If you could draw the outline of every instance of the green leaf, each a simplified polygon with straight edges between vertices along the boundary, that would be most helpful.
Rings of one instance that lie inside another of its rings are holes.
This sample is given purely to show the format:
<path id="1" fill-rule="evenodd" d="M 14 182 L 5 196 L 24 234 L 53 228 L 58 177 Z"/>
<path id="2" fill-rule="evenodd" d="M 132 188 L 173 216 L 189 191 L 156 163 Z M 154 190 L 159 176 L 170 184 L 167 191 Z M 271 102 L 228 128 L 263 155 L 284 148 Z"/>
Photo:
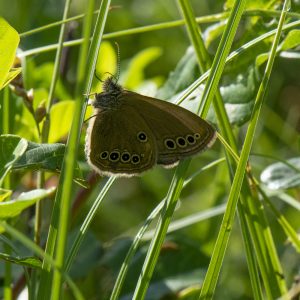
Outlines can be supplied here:
<path id="1" fill-rule="evenodd" d="M 223 83 L 220 89 L 220 91 L 224 101 L 226 110 L 231 124 L 241 125 L 248 121 L 251 115 L 257 89 L 257 80 L 253 66 L 244 72 L 237 74 L 229 80 L 230 84 Z M 170 100 L 173 102 L 178 99 L 181 93 L 199 77 L 199 71 L 194 51 L 189 48 L 174 70 L 170 75 L 168 79 L 162 88 L 161 87 L 156 95 L 157 98 Z M 202 85 L 187 97 L 181 105 L 191 111 L 196 112 L 199 104 L 199 100 L 202 98 L 203 89 L 204 85 Z M 216 120 L 213 109 L 210 109 L 207 119 L 216 124 Z"/>
<path id="2" fill-rule="evenodd" d="M 116 55 L 114 47 L 109 42 L 105 41 L 104 40 L 101 44 L 100 49 L 98 56 L 96 68 L 97 72 L 100 72 L 100 74 L 104 74 L 106 72 L 113 74 L 116 72 L 116 67 L 118 62 L 117 61 L 117 55 Z"/>
<path id="3" fill-rule="evenodd" d="M 43 102 L 44 103 L 46 103 L 48 98 L 48 90 L 47 90 L 44 88 L 35 88 L 33 92 L 34 94 L 33 106 L 35 111 L 39 105 Z"/>
<path id="4" fill-rule="evenodd" d="M 160 99 L 170 100 L 174 95 L 182 91 L 186 88 L 193 83 L 196 78 L 199 77 L 199 69 L 194 51 L 190 46 L 186 52 L 177 65 L 174 71 L 170 73 L 169 77 L 163 86 L 157 91 L 156 97 Z"/>
<path id="5" fill-rule="evenodd" d="M 22 69 L 23 68 L 12 68 L 8 73 L 6 78 L 2 86 L 3 89 L 7 84 L 8 84 L 17 76 L 21 73 Z"/>
<path id="6" fill-rule="evenodd" d="M 15 199 L 10 201 L 2 202 L 0 204 L 0 219 L 12 218 L 18 215 L 25 209 L 36 203 L 38 201 L 52 194 L 55 189 L 55 188 L 44 190 L 46 189 L 38 189 L 27 192 L 22 193 Z"/>
<path id="7" fill-rule="evenodd" d="M 102 80 L 104 80 L 110 74 L 114 75 L 115 73 L 116 75 L 116 68 L 118 63 L 120 63 L 121 62 L 117 62 L 117 55 L 116 55 L 114 47 L 109 42 L 105 41 L 104 40 L 101 44 L 99 53 L 98 54 L 97 62 L 96 66 L 95 71 L 98 77 Z M 96 92 L 99 93 L 102 89 L 102 84 L 95 76 L 92 87 L 91 92 L 92 93 Z"/>
<path id="8" fill-rule="evenodd" d="M 1 181 L 5 175 L 16 162 L 23 154 L 27 148 L 28 144 L 26 140 L 20 137 L 13 135 L 1 135 L 0 138 L 0 175 Z"/>
<path id="9" fill-rule="evenodd" d="M 0 72 L 0 89 L 2 89 L 3 88 L 5 83 L 7 84 L 7 80 L 9 72 L 13 64 L 16 52 L 19 42 L 20 39 L 17 31 L 7 23 L 4 19 L 0 17 L 0 67 L 1 65 Z"/>
<path id="10" fill-rule="evenodd" d="M 38 131 L 36 125 L 36 123 L 33 116 L 29 111 L 29 110 L 25 108 L 24 110 L 23 108 L 21 113 L 16 115 L 15 120 L 15 134 L 24 138 L 31 141 L 37 141 L 38 139 Z M 34 96 L 33 107 L 35 111 L 39 105 L 43 102 L 45 103 L 47 101 L 48 95 L 48 91 L 44 88 L 35 88 L 33 92 Z"/>
<path id="11" fill-rule="evenodd" d="M 284 51 L 292 49 L 300 45 L 300 30 L 291 30 L 278 48 L 280 52 L 281 51 Z M 256 64 L 256 68 L 258 68 L 264 63 L 268 60 L 269 54 L 270 53 L 261 53 L 261 54 L 257 56 L 255 64 Z"/>
<path id="12" fill-rule="evenodd" d="M 206 48 L 208 48 L 215 44 L 215 43 L 219 41 L 220 35 L 221 37 L 223 33 L 226 26 L 226 22 L 224 21 L 222 21 L 210 26 L 206 29 L 204 34 L 205 40 L 205 44 Z"/>
<path id="13" fill-rule="evenodd" d="M 270 189 L 274 190 L 294 188 L 300 186 L 300 157 L 288 159 L 286 163 L 280 162 L 275 163 L 265 168 L 260 177 L 261 181 Z"/>
<path id="14" fill-rule="evenodd" d="M 254 68 L 250 67 L 248 71 L 244 73 L 238 74 L 235 79 L 232 79 L 230 84 L 221 86 L 220 91 L 225 104 L 225 108 L 231 124 L 235 124 L 240 126 L 247 122 L 250 118 L 255 99 L 257 88 L 257 80 L 255 75 Z M 208 118 L 211 122 L 216 123 L 216 120 L 213 109 L 209 109 Z"/>
<path id="15" fill-rule="evenodd" d="M 65 150 L 65 145 L 56 143 L 57 144 L 41 144 L 30 142 L 28 142 L 28 147 L 26 152 L 22 156 L 19 160 L 14 166 L 14 169 L 32 169 L 37 170 L 58 171 L 60 170 Z"/>
<path id="16" fill-rule="evenodd" d="M 10 196 L 12 193 L 12 191 L 10 190 L 0 188 L 0 202 L 4 201 L 6 198 L 10 197 Z"/>
<path id="17" fill-rule="evenodd" d="M 257 69 L 259 69 L 260 66 L 268 60 L 269 54 L 270 53 L 263 53 L 259 55 L 258 55 L 255 60 L 255 64 Z"/>
<path id="18" fill-rule="evenodd" d="M 132 90 L 136 88 L 143 82 L 144 76 L 144 71 L 145 67 L 158 58 L 161 54 L 162 53 L 161 48 L 157 47 L 152 47 L 140 52 L 132 59 L 125 75 L 122 79 L 124 85 L 127 88 Z"/>
<path id="19" fill-rule="evenodd" d="M 24 109 L 23 108 L 21 116 L 19 114 L 15 116 L 15 125 L 14 127 L 16 128 L 15 132 L 17 136 L 20 136 L 28 140 L 38 140 L 38 132 L 36 126 L 36 124 L 32 115 L 29 111 L 28 109 Z"/>
<path id="20" fill-rule="evenodd" d="M 22 169 L 41 170 L 57 172 L 61 170 L 62 163 L 64 158 L 65 148 L 65 144 L 58 143 L 52 144 L 40 144 L 24 140 L 29 144 L 26 150 L 23 154 L 13 166 L 13 169 Z M 76 165 L 75 170 L 75 181 L 82 186 L 86 186 L 85 182 L 83 181 L 81 171 L 78 165 Z M 20 139 L 20 137 L 14 135 L 10 135 L 10 137 L 14 137 L 16 139 Z"/>
<path id="21" fill-rule="evenodd" d="M 54 72 L 54 67 L 53 63 L 45 63 L 43 64 L 35 67 L 34 73 L 32 74 L 34 78 L 34 86 L 38 86 L 40 88 L 44 88 L 49 91 L 50 87 L 52 78 L 53 70 Z M 56 98 L 65 100 L 66 99 L 71 99 L 71 97 L 69 93 L 62 82 L 60 78 L 58 78 L 55 91 L 55 96 Z"/>
<path id="22" fill-rule="evenodd" d="M 13 263 L 19 265 L 32 268 L 41 268 L 42 266 L 42 261 L 35 257 L 16 257 L 12 256 L 2 253 L 0 253 L 0 259 L 4 260 L 4 261 Z"/>
<path id="23" fill-rule="evenodd" d="M 51 122 L 49 136 L 49 142 L 52 143 L 56 142 L 66 137 L 71 127 L 72 120 L 73 118 L 75 105 L 74 101 L 68 100 L 70 101 L 62 101 L 57 103 L 52 106 L 50 113 Z"/>
<path id="24" fill-rule="evenodd" d="M 280 47 L 281 52 L 282 51 L 294 48 L 299 46 L 300 42 L 300 30 L 291 30 L 287 35 L 286 37 L 279 47 Z"/>

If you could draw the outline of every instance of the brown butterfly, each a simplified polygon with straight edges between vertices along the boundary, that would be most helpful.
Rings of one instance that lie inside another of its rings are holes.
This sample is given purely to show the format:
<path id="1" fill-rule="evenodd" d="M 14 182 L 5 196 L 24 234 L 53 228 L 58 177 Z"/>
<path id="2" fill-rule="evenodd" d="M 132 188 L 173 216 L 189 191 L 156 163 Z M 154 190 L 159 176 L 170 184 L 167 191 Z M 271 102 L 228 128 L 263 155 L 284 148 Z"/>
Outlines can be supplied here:
<path id="1" fill-rule="evenodd" d="M 150 169 L 158 163 L 166 167 L 174 167 L 180 160 L 202 152 L 213 144 L 216 138 L 216 131 L 210 124 L 195 114 L 183 108 L 168 102 L 146 96 L 123 89 L 120 85 L 115 82 L 113 77 L 110 77 L 103 82 L 103 92 L 96 95 L 92 104 L 94 108 L 94 115 L 90 119 L 86 137 L 86 143 L 85 150 L 88 162 L 99 175 L 113 175 L 129 177 L 138 175 Z"/>

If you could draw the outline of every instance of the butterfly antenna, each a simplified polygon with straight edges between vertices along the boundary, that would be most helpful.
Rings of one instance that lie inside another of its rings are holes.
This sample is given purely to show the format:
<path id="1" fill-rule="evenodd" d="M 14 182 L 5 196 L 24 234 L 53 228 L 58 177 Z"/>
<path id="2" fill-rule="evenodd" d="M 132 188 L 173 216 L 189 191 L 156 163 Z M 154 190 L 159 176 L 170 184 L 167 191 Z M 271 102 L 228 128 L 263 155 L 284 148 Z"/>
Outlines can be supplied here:
<path id="1" fill-rule="evenodd" d="M 97 79 L 101 82 L 103 83 L 103 80 L 100 79 L 100 77 L 98 77 L 96 70 L 95 70 L 94 74 Z"/>
<path id="2" fill-rule="evenodd" d="M 120 74 L 120 50 L 119 45 L 116 41 L 115 43 L 117 50 L 117 68 L 116 81 L 118 82 Z"/>
<path id="3" fill-rule="evenodd" d="M 102 114 L 100 113 L 96 114 L 91 116 L 87 119 L 83 121 L 85 123 L 89 121 L 91 119 L 100 115 Z"/>
<path id="4" fill-rule="evenodd" d="M 110 72 L 106 72 L 103 74 L 108 74 L 113 78 L 115 79 L 116 83 L 118 82 L 120 74 L 120 50 L 119 45 L 116 41 L 115 43 L 117 50 L 117 73 L 116 75 L 112 75 Z M 96 69 L 95 71 L 95 76 L 99 81 L 103 83 L 104 81 L 105 80 L 101 80 L 98 76 L 96 72 Z"/>

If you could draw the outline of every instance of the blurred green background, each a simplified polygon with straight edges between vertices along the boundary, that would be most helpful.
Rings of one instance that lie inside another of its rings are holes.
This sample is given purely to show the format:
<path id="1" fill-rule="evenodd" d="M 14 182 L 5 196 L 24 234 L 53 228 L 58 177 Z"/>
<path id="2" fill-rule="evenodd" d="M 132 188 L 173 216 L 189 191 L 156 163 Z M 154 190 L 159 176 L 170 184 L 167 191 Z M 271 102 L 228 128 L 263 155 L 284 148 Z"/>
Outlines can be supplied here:
<path id="1" fill-rule="evenodd" d="M 130 36 L 126 36 L 113 40 L 119 42 L 121 53 L 121 60 L 123 61 L 131 57 L 143 49 L 150 47 L 157 47 L 161 48 L 162 54 L 157 61 L 148 67 L 146 71 L 152 76 L 166 76 L 169 72 L 176 64 L 185 51 L 190 42 L 189 41 L 183 26 L 167 30 L 161 30 L 144 34 L 137 34 Z M 108 33 L 135 27 L 155 24 L 168 21 L 173 21 L 181 18 L 176 1 L 171 0 L 161 1 L 123 0 L 125 1 L 113 1 L 111 12 L 108 18 L 105 32 Z M 20 33 L 60 20 L 64 7 L 64 1 L 45 1 L 14 0 L 1 2 L 0 7 L 3 17 Z M 56 43 L 58 38 L 59 26 L 54 29 L 24 38 L 21 42 L 21 46 L 23 50 L 29 49 L 52 43 Z M 200 16 L 220 12 L 224 4 L 224 1 L 192 1 L 196 16 Z M 78 15 L 83 13 L 87 2 L 80 0 L 74 0 L 71 5 L 70 16 Z M 73 39 L 80 35 L 81 22 L 75 22 L 69 25 L 69 32 Z M 52 57 L 40 55 L 42 57 L 35 57 L 40 61 L 49 61 Z M 50 53 L 54 56 L 54 52 Z"/>
<path id="2" fill-rule="evenodd" d="M 108 193 L 72 270 L 72 274 L 88 299 L 106 299 L 127 249 L 131 238 L 155 206 L 165 197 L 174 171 L 157 167 L 140 178 L 119 179 Z M 116 48 L 113 42 L 118 42 L 120 49 L 121 81 L 133 89 L 155 93 L 164 83 L 186 53 L 190 43 L 184 26 L 125 36 L 111 39 L 105 54 L 111 72 L 116 69 Z M 265 106 L 253 148 L 254 153 L 270 154 L 285 159 L 299 155 L 300 104 L 300 61 L 298 56 L 290 58 L 288 51 L 278 57 L 274 68 Z M 157 292 L 159 296 L 148 299 L 176 299 L 172 292 L 183 288 L 185 280 L 193 286 L 199 277 L 203 277 L 212 251 L 221 220 L 220 215 L 177 231 L 169 235 L 156 270 L 151 288 Z M 105 34 L 131 28 L 178 20 L 181 16 L 176 1 L 170 0 L 159 1 L 125 0 L 112 2 L 113 7 L 108 17 Z M 175 215 L 175 220 L 220 205 L 226 201 L 230 187 L 227 166 L 223 163 L 199 176 L 183 191 L 180 204 Z M 242 240 L 237 220 L 230 241 L 215 299 L 252 299 L 251 289 Z M 1 1 L 0 6 L 1 15 L 20 33 L 60 20 L 64 9 L 64 1 L 19 0 Z M 72 228 L 77 229 L 106 180 L 91 174 L 84 157 L 84 127 L 79 156 L 79 162 L 84 178 L 89 178 L 92 188 L 86 191 L 77 185 L 74 191 L 74 200 Z M 55 51 L 31 55 L 27 60 L 28 69 L 33 73 L 27 82 L 27 89 L 34 88 L 41 102 L 45 98 L 50 80 Z M 61 78 L 57 90 L 57 103 L 64 99 L 72 101 L 77 63 L 78 45 L 64 51 L 60 72 Z M 299 272 L 299 256 L 290 248 L 285 246 L 285 237 L 274 216 L 270 214 L 270 221 L 274 234 L 274 238 L 286 272 L 287 279 L 291 284 L 295 273 Z M 257 54 L 268 51 L 269 43 L 265 42 L 227 67 L 223 82 L 224 87 L 244 75 L 247 79 Z M 274 27 L 276 22 L 270 17 L 266 17 L 251 27 L 251 21 L 244 21 L 235 42 L 234 48 Z M 20 47 L 23 51 L 56 43 L 59 35 L 59 26 L 21 39 Z M 222 1 L 194 1 L 192 3 L 196 16 L 202 16 L 222 12 L 226 3 Z M 210 162 L 224 155 L 218 141 L 211 150 L 194 159 L 189 169 L 189 174 Z M 124 297 L 133 290 L 147 247 L 147 240 L 144 247 L 140 249 L 131 271 L 124 293 Z M 36 173 L 24 173 L 15 175 L 14 190 L 26 190 L 34 185 Z M 296 227 L 300 225 L 298 212 L 279 201 L 275 204 L 282 210 L 288 220 Z M 261 171 L 274 160 L 252 155 L 251 161 L 254 174 L 259 177 Z M 216 48 L 220 32 L 213 38 L 214 24 L 205 24 L 200 27 L 207 33 L 206 37 L 214 40 L 208 45 L 212 58 Z M 67 39 L 76 39 L 81 37 L 81 21 L 75 21 L 68 24 Z M 73 1 L 70 16 L 84 13 L 86 2 L 81 0 Z M 139 72 L 126 74 L 135 58 L 146 51 L 140 68 L 135 65 Z M 234 127 L 238 139 L 242 142 L 246 128 L 245 121 Z M 46 186 L 57 185 L 58 175 L 48 174 Z M 44 238 L 47 232 L 47 225 L 50 217 L 48 209 L 44 210 Z M 16 99 L 15 112 L 21 114 L 24 109 L 21 99 Z M 30 212 L 17 222 L 20 227 L 30 221 Z M 254 86 L 259 82 L 262 68 L 258 68 L 252 92 L 256 91 Z M 21 123 L 14 124 L 14 133 L 22 133 Z M 289 193 L 299 200 L 299 189 L 294 189 Z M 66 142 L 66 132 L 55 141 Z M 298 2 L 293 2 L 294 11 L 298 10 Z M 61 110 L 70 109 L 69 104 Z M 51 208 L 50 200 L 45 206 Z M 67 119 L 73 115 L 70 111 Z M 257 5 L 261 1 L 254 1 Z"/>

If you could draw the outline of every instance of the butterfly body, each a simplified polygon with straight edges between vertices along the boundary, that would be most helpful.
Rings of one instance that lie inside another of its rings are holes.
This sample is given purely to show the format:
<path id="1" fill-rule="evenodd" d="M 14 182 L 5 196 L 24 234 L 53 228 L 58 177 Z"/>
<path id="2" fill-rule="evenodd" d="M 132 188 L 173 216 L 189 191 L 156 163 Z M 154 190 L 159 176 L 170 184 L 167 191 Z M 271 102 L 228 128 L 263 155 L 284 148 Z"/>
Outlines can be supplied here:
<path id="1" fill-rule="evenodd" d="M 86 154 L 88 162 L 96 171 L 102 175 L 134 176 L 150 169 L 156 164 L 160 164 L 166 167 L 171 167 L 177 164 L 179 160 L 197 154 L 213 144 L 217 133 L 210 124 L 191 112 L 174 104 L 125 90 L 121 86 L 114 82 L 112 78 L 108 78 L 103 85 L 103 93 L 96 94 L 96 98 L 93 104 L 95 117 L 90 119 L 86 138 Z"/>

